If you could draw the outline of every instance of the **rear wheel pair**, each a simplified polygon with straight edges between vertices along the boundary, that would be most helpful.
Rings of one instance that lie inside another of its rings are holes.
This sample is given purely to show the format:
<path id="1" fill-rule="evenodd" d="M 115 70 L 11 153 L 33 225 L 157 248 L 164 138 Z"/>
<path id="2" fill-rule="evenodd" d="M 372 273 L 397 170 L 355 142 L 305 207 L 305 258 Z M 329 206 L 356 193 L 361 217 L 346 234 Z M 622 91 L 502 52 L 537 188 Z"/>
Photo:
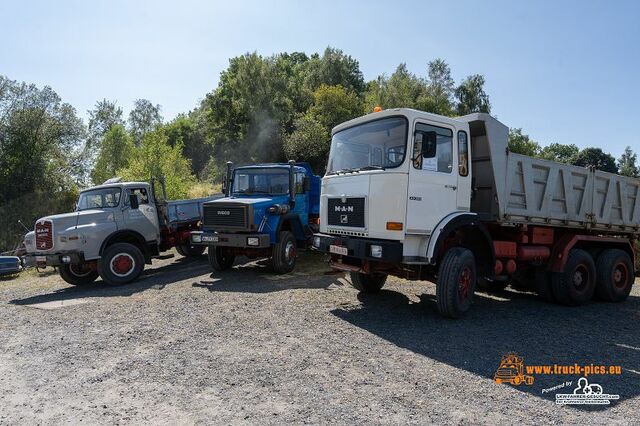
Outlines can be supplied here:
<path id="1" fill-rule="evenodd" d="M 595 262 L 592 257 L 587 251 L 579 249 L 571 249 L 563 272 L 552 274 L 551 280 L 538 284 L 539 293 L 545 298 L 554 300 L 562 304 L 573 306 L 583 305 L 594 297 L 604 301 L 617 302 L 624 301 L 628 296 L 634 281 L 634 268 L 631 258 L 625 251 L 618 249 L 607 249 L 602 251 Z"/>

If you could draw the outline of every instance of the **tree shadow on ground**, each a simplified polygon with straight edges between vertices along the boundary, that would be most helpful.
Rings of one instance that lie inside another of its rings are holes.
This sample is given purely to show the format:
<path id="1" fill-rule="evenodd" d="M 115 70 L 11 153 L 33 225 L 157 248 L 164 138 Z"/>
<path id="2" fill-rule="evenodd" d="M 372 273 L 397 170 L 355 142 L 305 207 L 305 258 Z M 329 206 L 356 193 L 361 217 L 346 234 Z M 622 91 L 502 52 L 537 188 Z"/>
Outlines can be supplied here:
<path id="1" fill-rule="evenodd" d="M 640 305 L 640 297 L 631 297 L 622 304 L 594 303 L 574 308 L 546 303 L 531 294 L 505 290 L 494 295 L 476 294 L 473 306 L 466 317 L 456 320 L 442 318 L 438 313 L 434 295 L 420 295 L 420 303 L 413 302 L 405 295 L 395 291 L 384 290 L 375 295 L 359 294 L 361 305 L 352 309 L 333 309 L 333 314 L 398 346 L 454 367 L 468 371 L 484 378 L 492 379 L 502 356 L 509 352 L 515 352 L 524 357 L 525 365 L 622 365 L 622 376 L 590 375 L 589 380 L 602 386 L 605 393 L 619 394 L 621 400 L 637 396 L 640 392 L 640 329 L 638 325 Z M 542 394 L 542 390 L 570 380 L 575 384 L 581 375 L 535 375 L 535 382 L 531 385 L 514 386 L 519 390 L 542 398 L 555 399 L 555 392 Z M 586 410 L 605 409 L 609 406 L 573 406 Z M 557 393 L 572 393 L 574 387 L 562 389 Z"/>
<path id="2" fill-rule="evenodd" d="M 9 303 L 17 305 L 29 305 L 33 304 L 74 299 L 102 297 L 125 297 L 151 289 L 161 290 L 170 284 L 208 273 L 210 269 L 205 255 L 187 258 L 179 257 L 172 263 L 155 268 L 145 270 L 138 280 L 128 284 L 117 286 L 106 285 L 100 278 L 95 282 L 86 286 L 73 286 L 65 287 L 50 293 L 10 301 Z"/>

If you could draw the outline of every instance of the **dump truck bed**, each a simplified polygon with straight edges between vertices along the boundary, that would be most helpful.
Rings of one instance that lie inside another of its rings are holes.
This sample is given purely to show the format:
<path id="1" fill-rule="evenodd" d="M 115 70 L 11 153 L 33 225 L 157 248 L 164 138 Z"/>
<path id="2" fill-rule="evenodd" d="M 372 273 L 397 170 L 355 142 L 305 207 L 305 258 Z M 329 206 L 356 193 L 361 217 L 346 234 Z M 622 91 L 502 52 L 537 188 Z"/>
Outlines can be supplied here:
<path id="1" fill-rule="evenodd" d="M 479 214 L 482 220 L 504 224 L 533 224 L 597 230 L 614 233 L 640 233 L 640 179 L 627 177 L 587 168 L 534 158 L 509 152 L 507 148 L 508 128 L 487 114 L 477 113 L 461 118 L 469 122 L 471 134 L 473 190 L 471 210 Z"/>
<path id="2" fill-rule="evenodd" d="M 210 197 L 196 199 L 180 200 L 167 201 L 167 213 L 170 225 L 173 225 L 200 220 L 202 216 L 203 206 L 204 203 L 210 201 L 223 197 L 223 194 L 217 194 Z"/>

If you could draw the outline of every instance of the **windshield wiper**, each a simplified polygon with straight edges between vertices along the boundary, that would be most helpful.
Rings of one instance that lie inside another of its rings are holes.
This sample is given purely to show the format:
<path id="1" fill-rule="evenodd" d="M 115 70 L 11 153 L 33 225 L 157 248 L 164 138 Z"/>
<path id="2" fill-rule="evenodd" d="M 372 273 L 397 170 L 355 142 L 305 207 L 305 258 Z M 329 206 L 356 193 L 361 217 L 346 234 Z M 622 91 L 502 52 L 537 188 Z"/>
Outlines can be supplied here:
<path id="1" fill-rule="evenodd" d="M 375 165 L 371 165 L 367 166 L 361 167 L 357 169 L 355 170 L 357 171 L 376 170 L 385 170 L 385 168 L 381 166 Z"/>
<path id="2" fill-rule="evenodd" d="M 345 169 L 341 169 L 334 172 L 336 174 L 345 173 L 343 174 L 350 173 L 359 172 L 359 169 L 353 168 L 343 168 Z"/>

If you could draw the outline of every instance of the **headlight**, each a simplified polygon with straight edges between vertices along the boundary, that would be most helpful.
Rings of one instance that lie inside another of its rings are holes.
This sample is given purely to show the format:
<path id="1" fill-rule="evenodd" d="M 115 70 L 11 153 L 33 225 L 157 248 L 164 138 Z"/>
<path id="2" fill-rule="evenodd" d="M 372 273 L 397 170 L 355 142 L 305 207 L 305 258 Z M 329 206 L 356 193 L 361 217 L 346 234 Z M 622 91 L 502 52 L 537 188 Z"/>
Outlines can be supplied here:
<path id="1" fill-rule="evenodd" d="M 370 248 L 370 253 L 371 257 L 380 258 L 382 257 L 382 246 L 378 245 L 371 245 Z"/>
<path id="2" fill-rule="evenodd" d="M 247 245 L 252 246 L 258 246 L 259 244 L 259 238 L 257 237 L 248 237 L 247 240 Z"/>
<path id="3" fill-rule="evenodd" d="M 61 260 L 62 260 L 63 263 L 67 264 L 71 262 L 71 257 L 69 256 L 62 256 Z"/>
<path id="4" fill-rule="evenodd" d="M 314 247 L 319 248 L 320 246 L 321 240 L 319 236 L 315 236 L 313 240 L 313 245 Z"/>
<path id="5" fill-rule="evenodd" d="M 202 235 L 200 234 L 192 234 L 191 236 L 192 242 L 197 243 L 201 243 L 202 241 Z"/>

